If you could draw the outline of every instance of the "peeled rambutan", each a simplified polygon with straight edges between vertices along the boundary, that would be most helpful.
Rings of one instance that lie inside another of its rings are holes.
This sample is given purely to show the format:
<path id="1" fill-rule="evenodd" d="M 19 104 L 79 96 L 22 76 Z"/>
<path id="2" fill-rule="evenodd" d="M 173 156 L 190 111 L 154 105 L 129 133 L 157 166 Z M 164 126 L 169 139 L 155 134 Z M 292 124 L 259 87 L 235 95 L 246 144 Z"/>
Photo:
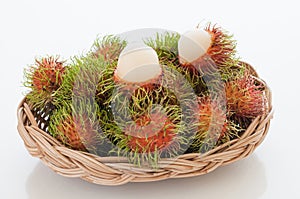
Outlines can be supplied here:
<path id="1" fill-rule="evenodd" d="M 201 74 L 195 69 L 186 67 L 182 67 L 179 61 L 178 57 L 178 42 L 181 36 L 179 33 L 173 32 L 166 32 L 161 34 L 157 34 L 156 37 L 146 40 L 146 44 L 154 49 L 158 55 L 159 61 L 162 66 L 163 70 L 163 75 L 166 76 L 165 73 L 168 72 L 174 73 L 174 71 L 179 72 L 194 90 L 198 94 L 204 90 L 206 90 L 205 82 L 201 78 Z M 172 77 L 175 75 L 171 75 Z M 169 77 L 165 77 L 165 79 L 167 78 Z"/>
<path id="2" fill-rule="evenodd" d="M 227 102 L 228 110 L 237 116 L 254 118 L 255 117 L 262 115 L 266 112 L 267 103 L 263 85 L 258 81 L 258 79 L 250 75 L 246 75 L 227 82 L 225 86 Z"/>
<path id="3" fill-rule="evenodd" d="M 118 84 L 123 86 L 123 88 L 132 91 L 138 88 L 138 87 L 142 87 L 151 90 L 154 86 L 154 84 L 159 82 L 159 78 L 161 77 L 162 73 L 162 69 L 160 65 L 157 53 L 153 49 L 149 47 L 144 46 L 140 47 L 132 47 L 130 46 L 126 48 L 122 52 L 118 60 L 118 64 L 114 73 L 114 81 Z"/>
<path id="4" fill-rule="evenodd" d="M 217 69 L 230 65 L 235 62 L 236 59 L 234 57 L 236 51 L 235 49 L 236 45 L 231 35 L 228 35 L 228 33 L 219 27 L 213 26 L 209 23 L 206 28 L 202 29 L 198 28 L 187 32 L 182 35 L 178 42 L 179 61 L 183 67 L 191 68 L 189 69 L 200 72 L 204 74 L 208 74 L 215 73 Z"/>

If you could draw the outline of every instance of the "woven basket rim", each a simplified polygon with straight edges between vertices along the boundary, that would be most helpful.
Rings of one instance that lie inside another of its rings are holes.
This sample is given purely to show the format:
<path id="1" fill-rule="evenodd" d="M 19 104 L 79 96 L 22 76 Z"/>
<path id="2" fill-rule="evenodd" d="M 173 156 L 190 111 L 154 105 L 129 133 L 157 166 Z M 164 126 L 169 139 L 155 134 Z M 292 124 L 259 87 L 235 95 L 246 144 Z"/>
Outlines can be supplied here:
<path id="1" fill-rule="evenodd" d="M 219 166 L 226 165 L 248 156 L 259 146 L 264 139 L 270 127 L 270 121 L 273 116 L 271 91 L 265 82 L 261 80 L 265 87 L 265 91 L 268 102 L 268 109 L 267 113 L 254 119 L 242 136 L 215 148 L 203 154 L 196 153 L 192 153 L 181 155 L 176 158 L 164 158 L 159 161 L 158 165 L 158 169 L 139 167 L 128 162 L 127 158 L 123 157 L 101 157 L 89 153 L 70 149 L 64 146 L 49 134 L 39 128 L 34 116 L 30 108 L 25 102 L 26 96 L 19 104 L 17 112 L 18 120 L 18 131 L 27 149 L 32 156 L 40 158 L 41 161 L 57 173 L 69 177 L 79 177 L 85 180 L 96 184 L 107 185 L 119 185 L 131 182 L 145 182 L 162 180 L 170 178 L 181 178 L 202 175 L 210 172 L 214 170 Z M 258 77 L 256 72 L 251 65 L 247 64 L 250 70 L 252 75 Z"/>

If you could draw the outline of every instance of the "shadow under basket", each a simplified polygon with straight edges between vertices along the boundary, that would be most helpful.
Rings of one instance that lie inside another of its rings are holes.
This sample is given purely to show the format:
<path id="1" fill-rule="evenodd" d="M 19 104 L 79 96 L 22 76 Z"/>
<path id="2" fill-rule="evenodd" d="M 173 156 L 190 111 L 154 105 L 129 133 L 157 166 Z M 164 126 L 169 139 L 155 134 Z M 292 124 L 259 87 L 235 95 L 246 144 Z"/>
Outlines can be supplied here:
<path id="1" fill-rule="evenodd" d="M 128 162 L 127 158 L 119 157 L 101 157 L 85 152 L 69 149 L 39 127 L 39 124 L 46 122 L 43 116 L 36 118 L 33 113 L 36 110 L 31 110 L 24 98 L 18 107 L 18 131 L 24 142 L 27 149 L 32 156 L 40 158 L 43 163 L 59 174 L 68 177 L 79 177 L 89 182 L 104 185 L 118 185 L 125 184 L 129 182 L 142 182 L 157 181 L 172 178 L 180 178 L 191 177 L 206 174 L 214 170 L 218 167 L 223 165 L 227 165 L 246 157 L 252 153 L 261 143 L 264 139 L 270 127 L 270 121 L 273 115 L 272 109 L 271 94 L 269 88 L 265 84 L 265 91 L 268 102 L 268 109 L 265 115 L 255 118 L 245 131 L 240 137 L 230 141 L 207 152 L 205 154 L 193 153 L 181 155 L 175 159 L 168 158 L 159 160 L 158 169 L 142 168 Z M 254 69 L 249 65 L 253 76 L 258 76 Z"/>

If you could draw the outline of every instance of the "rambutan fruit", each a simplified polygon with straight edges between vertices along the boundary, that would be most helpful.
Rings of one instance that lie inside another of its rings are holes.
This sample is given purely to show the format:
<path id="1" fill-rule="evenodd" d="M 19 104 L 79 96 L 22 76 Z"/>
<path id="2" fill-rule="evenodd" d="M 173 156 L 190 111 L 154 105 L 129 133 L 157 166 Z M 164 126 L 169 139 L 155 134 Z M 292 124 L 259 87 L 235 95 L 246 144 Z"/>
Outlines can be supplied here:
<path id="1" fill-rule="evenodd" d="M 264 90 L 264 86 L 258 79 L 253 76 L 245 74 L 244 76 L 236 78 L 236 79 L 226 82 L 225 89 L 228 109 L 231 113 L 241 117 L 245 117 L 254 118 L 261 115 L 265 114 L 267 106 L 267 102 Z"/>
<path id="2" fill-rule="evenodd" d="M 186 85 L 180 85 L 186 83 L 175 74 L 162 68 L 162 75 L 159 84 L 152 83 L 152 87 L 143 85 L 131 91 L 133 87 L 128 84 L 123 84 L 123 88 L 116 90 L 110 103 L 114 119 L 104 123 L 106 124 L 114 122 L 119 127 L 120 131 L 116 130 L 112 131 L 108 130 L 111 134 L 108 136 L 116 140 L 116 145 L 118 150 L 117 154 L 123 154 L 132 161 L 139 164 L 143 163 L 154 166 L 161 157 L 175 157 L 178 153 L 182 153 L 183 147 L 179 146 L 188 139 L 179 127 L 183 127 L 184 123 L 181 109 L 187 112 L 187 104 L 189 100 L 193 101 L 192 97 L 189 96 L 193 93 L 192 89 L 186 89 Z M 183 142 L 181 139 L 187 138 Z M 177 78 L 173 79 L 175 75 Z"/>
<path id="3" fill-rule="evenodd" d="M 127 46 L 122 52 L 118 60 L 118 64 L 116 69 L 114 73 L 114 79 L 115 83 L 119 84 L 124 85 L 123 87 L 128 90 L 134 90 L 140 87 L 146 88 L 151 90 L 155 83 L 158 83 L 159 79 L 162 74 L 162 69 L 160 65 L 157 53 L 153 49 L 149 47 L 144 46 L 140 47 L 132 46 Z"/>
<path id="4" fill-rule="evenodd" d="M 180 34 L 175 32 L 167 32 L 165 33 L 156 35 L 155 38 L 151 38 L 145 41 L 145 45 L 149 46 L 155 50 L 158 56 L 161 65 L 168 65 L 171 63 L 176 66 L 179 66 L 178 53 L 178 41 L 180 37 Z"/>
<path id="5" fill-rule="evenodd" d="M 199 132 L 207 132 L 211 127 L 215 128 L 219 128 L 215 131 L 220 132 L 220 136 L 225 133 L 227 124 L 226 117 L 226 112 L 224 108 L 220 107 L 219 106 L 217 102 L 217 101 L 212 100 L 208 97 L 199 97 L 198 102 L 199 100 L 199 121 L 200 119 L 199 128 Z"/>
<path id="6" fill-rule="evenodd" d="M 119 150 L 116 154 L 125 154 L 132 161 L 139 164 L 144 163 L 153 166 L 163 157 L 175 157 L 179 154 L 183 154 L 188 147 L 195 128 L 190 125 L 193 115 L 192 110 L 195 106 L 197 97 L 183 75 L 170 68 L 162 66 L 162 75 L 159 80 L 159 84 L 153 84 L 153 87 L 138 87 L 134 92 L 128 93 L 121 89 L 116 91 L 111 104 L 112 112 L 114 116 L 114 122 L 119 126 L 121 131 L 109 131 L 113 140 L 118 140 L 116 145 Z M 125 88 L 130 86 L 124 85 Z"/>
<path id="7" fill-rule="evenodd" d="M 62 81 L 62 76 L 64 72 L 65 69 L 63 65 L 63 62 L 58 61 L 58 58 L 50 57 L 46 58 L 42 58 L 41 60 L 36 60 L 37 67 L 35 69 L 33 73 L 32 80 L 32 84 L 33 88 L 39 91 L 43 91 L 50 92 L 54 91 L 58 89 Z"/>
<path id="8" fill-rule="evenodd" d="M 197 103 L 195 94 L 183 75 L 167 67 L 162 67 L 162 74 L 161 83 L 151 89 L 142 87 L 138 88 L 135 92 L 128 96 L 117 91 L 113 102 L 111 103 L 116 122 L 121 128 L 121 135 L 113 133 L 113 137 L 119 138 L 117 146 L 124 151 L 129 158 L 133 161 L 150 163 L 154 166 L 161 157 L 175 157 L 179 154 L 183 154 L 187 149 L 195 128 L 190 125 L 193 117 L 193 105 Z M 168 113 L 167 116 L 163 114 L 164 111 Z M 155 111 L 151 113 L 152 107 Z M 146 125 L 139 125 L 141 124 L 148 124 Z"/>
<path id="9" fill-rule="evenodd" d="M 28 101 L 34 106 L 42 108 L 48 103 L 52 103 L 52 97 L 54 92 L 56 92 L 62 83 L 65 70 L 64 62 L 60 61 L 58 57 L 46 57 L 39 60 L 36 58 L 36 63 L 29 68 L 29 69 L 25 71 L 25 77 L 26 79 L 25 86 L 30 88 L 31 92 L 27 96 Z"/>
<path id="10" fill-rule="evenodd" d="M 62 86 L 58 93 L 55 99 L 55 104 L 59 105 L 66 104 L 70 104 L 74 95 L 87 96 L 95 98 L 99 105 L 105 103 L 111 96 L 115 84 L 113 80 L 114 72 L 117 66 L 117 61 L 120 54 L 126 45 L 126 41 L 123 40 L 116 36 L 110 35 L 100 38 L 96 39 L 90 51 L 87 55 L 83 56 L 75 56 L 70 60 L 72 61 L 64 79 Z"/>
<path id="11" fill-rule="evenodd" d="M 226 31 L 215 25 L 208 24 L 206 28 L 202 29 L 198 28 L 189 31 L 183 34 L 179 39 L 178 44 L 179 62 L 181 63 L 182 67 L 186 67 L 193 71 L 197 71 L 203 74 L 212 74 L 216 72 L 219 68 L 234 64 L 238 59 L 234 58 L 236 50 L 235 51 L 236 44 L 234 40 L 232 39 L 232 35 L 228 35 Z"/>
<path id="12" fill-rule="evenodd" d="M 97 145 L 101 142 L 101 138 L 99 132 L 99 126 L 96 118 L 90 113 L 85 113 L 81 114 L 77 113 L 72 113 L 65 108 L 66 107 L 62 107 L 56 111 L 50 119 L 49 131 L 51 135 L 61 142 L 61 143 L 70 148 L 76 150 L 85 151 L 93 153 L 97 153 L 96 152 Z"/>
<path id="13" fill-rule="evenodd" d="M 113 81 L 112 79 L 113 75 L 113 71 L 106 66 L 109 65 L 100 58 L 96 59 L 90 56 L 84 56 L 80 57 L 73 57 L 70 64 L 70 67 L 68 68 L 63 80 L 61 88 L 57 92 L 55 96 L 54 101 L 55 105 L 60 106 L 71 104 L 74 98 L 87 98 L 96 100 L 99 104 L 104 102 L 109 96 L 108 90 L 113 88 Z"/>
<path id="14" fill-rule="evenodd" d="M 167 32 L 162 34 L 157 34 L 156 37 L 148 39 L 145 43 L 147 45 L 153 48 L 156 52 L 158 56 L 160 64 L 177 71 L 178 72 L 185 77 L 185 81 L 186 79 L 190 85 L 195 91 L 197 93 L 199 93 L 207 89 L 203 80 L 202 79 L 201 74 L 197 71 L 187 67 L 182 67 L 180 63 L 179 64 L 178 53 L 178 42 L 180 38 L 180 34 L 179 33 L 171 32 Z"/>
<path id="15" fill-rule="evenodd" d="M 143 113 L 132 112 L 131 120 L 124 121 L 123 123 L 117 122 L 120 132 L 114 132 L 113 137 L 117 140 L 116 145 L 117 154 L 120 154 L 129 158 L 129 160 L 139 165 L 143 164 L 148 166 L 155 167 L 160 159 L 164 157 L 176 157 L 179 153 L 183 153 L 181 150 L 181 144 L 184 143 L 184 138 L 180 134 L 181 129 L 179 124 L 181 116 L 176 107 L 167 106 L 167 108 L 150 108 Z"/>
<path id="16" fill-rule="evenodd" d="M 104 61 L 106 61 L 110 63 L 117 61 L 122 51 L 126 46 L 127 42 L 124 40 L 123 40 L 116 36 L 111 35 L 107 35 L 109 36 L 106 36 L 101 39 L 97 39 L 94 43 L 92 49 L 92 55 L 96 57 L 97 58 L 101 57 Z"/>
<path id="17" fill-rule="evenodd" d="M 157 151 L 162 150 L 167 147 L 171 144 L 176 134 L 175 130 L 175 125 L 164 115 L 157 112 L 149 115 L 143 115 L 136 119 L 134 124 L 128 125 L 124 132 L 128 137 L 128 146 L 133 152 L 144 153 L 151 153 Z"/>
<path id="18" fill-rule="evenodd" d="M 237 136 L 240 130 L 240 128 L 232 122 L 228 120 L 227 115 L 226 107 L 222 107 L 220 101 L 216 99 L 212 99 L 208 96 L 198 98 L 199 105 L 195 110 L 199 115 L 199 121 L 194 121 L 194 123 L 198 129 L 198 133 L 194 136 L 194 142 L 192 143 L 191 150 L 194 152 L 199 152 L 203 153 L 219 145 L 224 143 Z"/>

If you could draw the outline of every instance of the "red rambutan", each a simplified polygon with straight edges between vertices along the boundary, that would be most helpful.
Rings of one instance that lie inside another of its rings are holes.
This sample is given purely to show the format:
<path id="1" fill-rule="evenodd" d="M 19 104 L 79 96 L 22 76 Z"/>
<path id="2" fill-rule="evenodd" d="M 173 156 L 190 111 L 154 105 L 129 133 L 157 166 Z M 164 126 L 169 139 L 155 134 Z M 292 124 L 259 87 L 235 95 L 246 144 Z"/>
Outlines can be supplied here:
<path id="1" fill-rule="evenodd" d="M 195 134 L 194 139 L 189 149 L 188 148 L 188 152 L 197 152 L 204 153 L 210 150 L 239 136 L 239 134 L 242 130 L 240 126 L 232 121 L 227 117 L 227 112 L 225 104 L 224 107 L 219 99 L 211 99 L 208 95 L 203 97 L 199 97 L 198 100 L 199 105 L 195 110 L 199 116 L 199 121 L 195 121 L 193 122 L 196 126 L 198 128 L 198 132 Z"/>
<path id="2" fill-rule="evenodd" d="M 58 58 L 50 57 L 46 58 L 42 58 L 41 60 L 36 60 L 36 65 L 32 67 L 33 72 L 32 73 L 32 87 L 39 92 L 45 91 L 46 92 L 50 93 L 53 91 L 57 90 L 61 84 L 63 77 L 62 77 L 65 70 L 65 66 L 64 68 L 63 63 L 64 62 L 58 61 Z"/>
<path id="3" fill-rule="evenodd" d="M 266 110 L 267 103 L 266 98 L 262 84 L 254 77 L 250 75 L 246 75 L 244 76 L 227 82 L 225 86 L 227 102 L 228 110 L 231 112 L 236 114 L 237 116 L 253 118 L 264 114 Z"/>
<path id="4" fill-rule="evenodd" d="M 57 126 L 52 126 L 52 131 L 54 132 L 54 136 L 65 145 L 73 149 L 83 151 L 89 151 L 93 150 L 96 146 L 99 139 L 98 137 L 96 128 L 88 117 L 84 115 L 80 116 L 76 116 L 69 115 L 65 116 L 64 116 L 62 120 L 61 120 L 55 124 Z"/>
<path id="5" fill-rule="evenodd" d="M 222 108 L 217 102 L 216 100 L 212 100 L 208 97 L 201 97 L 197 100 L 199 101 L 199 105 L 198 109 L 199 117 L 198 127 L 199 131 L 197 136 L 195 137 L 198 137 L 202 139 L 213 138 L 216 140 L 218 140 L 224 136 L 226 134 L 228 122 L 226 116 L 226 109 Z"/>
<path id="6" fill-rule="evenodd" d="M 176 136 L 175 131 L 176 130 L 175 126 L 168 118 L 168 117 L 162 114 L 156 112 L 149 115 L 145 115 L 141 116 L 135 120 L 134 124 L 128 126 L 125 130 L 125 134 L 128 138 L 128 146 L 133 152 L 144 153 L 148 153 L 162 150 L 167 147 L 172 143 L 175 136 Z"/>

